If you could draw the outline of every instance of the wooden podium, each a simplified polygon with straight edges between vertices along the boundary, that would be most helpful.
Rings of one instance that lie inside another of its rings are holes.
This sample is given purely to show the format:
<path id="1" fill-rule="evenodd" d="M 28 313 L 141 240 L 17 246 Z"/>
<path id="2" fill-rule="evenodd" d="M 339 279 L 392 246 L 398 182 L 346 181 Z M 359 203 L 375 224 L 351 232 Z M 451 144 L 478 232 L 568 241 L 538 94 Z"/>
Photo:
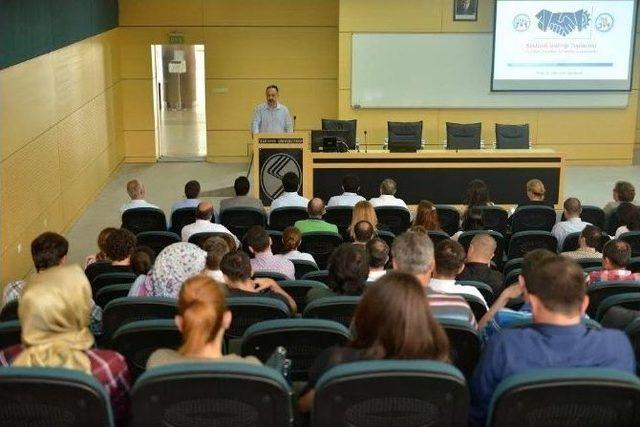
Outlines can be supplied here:
<path id="1" fill-rule="evenodd" d="M 292 133 L 261 133 L 254 135 L 251 148 L 252 156 L 251 174 L 252 182 L 252 194 L 261 200 L 265 206 L 270 206 L 272 200 L 278 197 L 282 192 L 281 178 L 288 172 L 295 172 L 301 179 L 301 193 L 304 197 L 311 198 L 312 192 L 310 147 L 309 143 L 310 137 L 310 132 L 296 132 Z"/>

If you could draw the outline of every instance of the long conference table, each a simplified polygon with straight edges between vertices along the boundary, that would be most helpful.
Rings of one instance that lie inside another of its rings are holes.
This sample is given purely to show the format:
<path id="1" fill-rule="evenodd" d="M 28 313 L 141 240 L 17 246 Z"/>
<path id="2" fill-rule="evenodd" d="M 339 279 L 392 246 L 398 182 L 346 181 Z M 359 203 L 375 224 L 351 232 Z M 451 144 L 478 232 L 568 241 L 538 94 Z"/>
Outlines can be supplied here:
<path id="1" fill-rule="evenodd" d="M 410 205 L 414 205 L 424 199 L 440 204 L 460 205 L 464 203 L 464 196 L 467 183 L 475 178 L 487 182 L 492 202 L 502 205 L 514 205 L 524 201 L 527 181 L 534 178 L 540 179 L 546 187 L 546 199 L 558 207 L 563 201 L 564 172 L 565 162 L 564 155 L 550 149 L 507 150 L 503 149 L 461 150 L 429 149 L 411 153 L 392 153 L 386 150 L 375 150 L 325 153 L 311 152 L 306 131 L 293 134 L 256 135 L 253 145 L 253 164 L 252 169 L 254 186 L 254 194 L 261 197 L 265 205 L 270 205 L 271 197 L 282 191 L 278 186 L 278 177 L 291 170 L 302 175 L 302 193 L 306 198 L 319 197 L 326 201 L 333 195 L 340 194 L 342 178 L 349 173 L 358 176 L 361 186 L 359 193 L 368 199 L 379 195 L 379 185 L 384 178 L 393 178 L 398 184 L 397 196 Z M 271 160 L 270 155 L 277 155 Z"/>

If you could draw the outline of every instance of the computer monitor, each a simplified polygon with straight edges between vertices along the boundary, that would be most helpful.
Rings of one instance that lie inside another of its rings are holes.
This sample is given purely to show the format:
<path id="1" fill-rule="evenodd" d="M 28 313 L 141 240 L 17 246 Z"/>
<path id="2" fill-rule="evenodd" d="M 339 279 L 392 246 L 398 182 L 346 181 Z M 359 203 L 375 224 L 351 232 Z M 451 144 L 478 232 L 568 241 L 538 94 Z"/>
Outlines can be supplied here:
<path id="1" fill-rule="evenodd" d="M 526 149 L 530 148 L 529 133 L 529 125 L 527 124 L 517 125 L 497 124 L 495 125 L 496 137 L 496 149 Z"/>
<path id="2" fill-rule="evenodd" d="M 349 148 L 346 141 L 348 137 L 349 131 L 345 130 L 311 130 L 311 146 L 312 152 L 346 152 Z"/>
<path id="3" fill-rule="evenodd" d="M 390 152 L 415 152 L 421 148 L 422 140 L 422 133 L 423 121 L 417 122 L 388 122 L 388 147 Z"/>
<path id="4" fill-rule="evenodd" d="M 322 130 L 339 131 L 348 131 L 348 135 L 345 141 L 349 149 L 354 150 L 356 147 L 356 142 L 357 120 L 342 120 L 326 119 L 322 119 Z"/>
<path id="5" fill-rule="evenodd" d="M 446 146 L 447 149 L 481 149 L 481 123 L 460 124 L 458 123 L 446 122 L 447 141 Z"/>

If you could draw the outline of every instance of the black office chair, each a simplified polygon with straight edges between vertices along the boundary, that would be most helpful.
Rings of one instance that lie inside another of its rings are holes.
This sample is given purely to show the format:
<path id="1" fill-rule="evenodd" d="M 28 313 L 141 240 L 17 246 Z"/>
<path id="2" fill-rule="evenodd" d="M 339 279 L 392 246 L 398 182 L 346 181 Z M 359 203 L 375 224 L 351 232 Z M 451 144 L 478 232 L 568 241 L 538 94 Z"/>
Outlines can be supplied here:
<path id="1" fill-rule="evenodd" d="M 325 221 L 336 225 L 343 239 L 348 240 L 349 236 L 347 230 L 351 223 L 352 218 L 352 214 L 353 208 L 348 206 L 332 206 L 326 208 L 326 212 L 323 218 Z"/>
<path id="2" fill-rule="evenodd" d="M 390 152 L 415 152 L 423 147 L 422 134 L 423 124 L 422 120 L 417 122 L 387 122 L 388 128 L 387 147 Z"/>
<path id="3" fill-rule="evenodd" d="M 441 229 L 445 232 L 450 236 L 454 235 L 460 228 L 460 213 L 455 207 L 447 205 L 435 205 L 438 217 L 440 223 Z"/>
<path id="4" fill-rule="evenodd" d="M 165 248 L 170 245 L 181 241 L 180 236 L 175 233 L 166 231 L 147 231 L 139 233 L 136 237 L 138 246 L 146 246 L 153 250 L 156 256 Z"/>
<path id="5" fill-rule="evenodd" d="M 103 322 L 104 334 L 106 339 L 111 338 L 116 331 L 122 326 L 135 321 L 157 319 L 174 319 L 177 313 L 177 300 L 173 298 L 155 297 L 124 297 L 110 301 L 103 310 Z"/>
<path id="6" fill-rule="evenodd" d="M 531 231 L 535 230 L 546 231 L 551 231 L 556 222 L 556 212 L 551 206 L 541 206 L 535 205 L 530 206 L 526 205 L 517 208 L 511 218 L 511 230 L 513 234 L 522 231 Z"/>
<path id="7" fill-rule="evenodd" d="M 481 344 L 481 339 L 476 329 L 468 322 L 456 319 L 450 319 L 438 317 L 438 321 L 444 329 L 449 339 L 451 358 L 452 363 L 462 372 L 467 379 L 471 378 L 472 373 L 476 366 L 480 356 Z"/>
<path id="8" fill-rule="evenodd" d="M 132 233 L 137 234 L 146 231 L 166 231 L 167 227 L 165 215 L 161 209 L 145 207 L 147 208 L 134 208 L 125 210 L 122 215 L 122 226 L 120 227 L 130 230 Z"/>
<path id="9" fill-rule="evenodd" d="M 266 228 L 267 221 L 267 217 L 264 211 L 260 209 L 247 207 L 237 207 L 233 208 L 228 208 L 221 212 L 220 217 L 220 223 L 226 227 L 230 231 L 239 239 L 241 240 L 251 226 L 255 225 L 259 225 Z"/>
<path id="10" fill-rule="evenodd" d="M 543 231 L 525 231 L 513 234 L 509 242 L 507 259 L 522 258 L 527 253 L 535 249 L 546 249 L 556 254 L 558 246 L 556 237 L 549 232 Z"/>
<path id="11" fill-rule="evenodd" d="M 269 228 L 273 230 L 282 231 L 289 226 L 293 226 L 296 221 L 308 219 L 308 213 L 306 208 L 298 207 L 284 207 L 280 208 L 277 208 L 271 211 L 269 217 Z"/>
<path id="12" fill-rule="evenodd" d="M 621 234 L 619 237 L 619 239 L 629 244 L 631 248 L 632 253 L 632 257 L 636 257 L 640 256 L 640 231 L 632 231 Z"/>
<path id="13" fill-rule="evenodd" d="M 330 256 L 333 252 L 343 241 L 342 237 L 337 234 L 329 232 L 312 232 L 302 234 L 302 240 L 299 251 L 310 253 L 314 258 L 318 266 L 318 268 L 323 269 L 327 267 L 328 261 Z"/>
<path id="14" fill-rule="evenodd" d="M 294 265 L 295 271 L 295 275 L 296 279 L 302 279 L 303 276 L 308 273 L 317 271 L 319 270 L 317 264 L 314 262 L 303 260 L 297 260 L 293 259 L 291 260 Z"/>
<path id="15" fill-rule="evenodd" d="M 502 234 L 502 235 L 506 234 L 508 221 L 508 212 L 504 208 L 497 206 L 478 206 L 473 209 L 479 209 L 482 214 L 483 228 L 486 230 L 492 230 Z"/>
<path id="16" fill-rule="evenodd" d="M 322 118 L 322 130 L 343 131 L 348 131 L 348 136 L 345 142 L 350 150 L 354 150 L 358 145 L 356 140 L 357 130 L 357 119 L 349 120 L 344 120 L 326 119 Z"/>
<path id="17" fill-rule="evenodd" d="M 496 142 L 496 149 L 531 149 L 529 137 L 529 124 L 516 125 L 502 124 L 495 124 Z"/>
<path id="18" fill-rule="evenodd" d="M 170 231 L 172 231 L 178 235 L 181 235 L 181 231 L 184 226 L 194 223 L 196 219 L 196 208 L 181 208 L 172 212 L 171 219 L 171 224 Z"/>
<path id="19" fill-rule="evenodd" d="M 391 231 L 393 234 L 398 235 L 404 233 L 409 228 L 411 223 L 409 210 L 398 206 L 381 206 L 375 208 L 379 228 L 385 229 Z"/>
<path id="20" fill-rule="evenodd" d="M 445 148 L 454 150 L 463 149 L 478 149 L 482 148 L 481 137 L 481 123 L 460 124 L 458 123 L 446 122 L 446 132 L 447 138 Z"/>

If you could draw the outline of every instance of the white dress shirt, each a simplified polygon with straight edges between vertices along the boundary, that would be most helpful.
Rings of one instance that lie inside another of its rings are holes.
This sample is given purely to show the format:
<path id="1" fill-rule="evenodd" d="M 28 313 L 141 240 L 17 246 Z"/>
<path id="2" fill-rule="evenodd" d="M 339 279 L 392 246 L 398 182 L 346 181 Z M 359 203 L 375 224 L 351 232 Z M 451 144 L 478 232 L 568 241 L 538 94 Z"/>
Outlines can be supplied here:
<path id="1" fill-rule="evenodd" d="M 590 223 L 582 221 L 580 217 L 570 218 L 565 221 L 557 222 L 552 229 L 551 233 L 555 236 L 558 242 L 558 248 L 561 249 L 565 239 L 569 234 L 577 232 L 581 232 L 587 225 L 591 225 Z"/>
<path id="2" fill-rule="evenodd" d="M 308 261 L 313 263 L 316 264 L 316 262 L 312 255 L 308 253 L 301 252 L 297 250 L 293 250 L 288 252 L 281 255 L 285 258 L 294 261 L 292 260 L 297 260 Z"/>
<path id="3" fill-rule="evenodd" d="M 378 207 L 387 206 L 395 206 L 402 207 L 408 209 L 407 205 L 403 200 L 396 197 L 392 195 L 380 195 L 380 197 L 370 199 L 370 203 L 372 204 L 374 208 Z"/>
<path id="4" fill-rule="evenodd" d="M 160 209 L 159 207 L 146 201 L 142 199 L 134 199 L 122 205 L 121 210 L 120 208 L 121 213 L 122 213 L 129 209 L 138 208 L 153 208 Z"/>
<path id="5" fill-rule="evenodd" d="M 287 107 L 279 103 L 273 108 L 269 107 L 267 102 L 257 105 L 254 111 L 251 127 L 251 130 L 253 134 L 265 132 L 280 133 L 288 133 L 293 132 L 293 124 Z"/>
<path id="6" fill-rule="evenodd" d="M 333 206 L 349 206 L 353 207 L 357 202 L 366 200 L 365 198 L 355 193 L 348 192 L 344 192 L 343 194 L 331 197 L 327 205 L 328 207 Z"/>
<path id="7" fill-rule="evenodd" d="M 386 274 L 387 270 L 375 271 L 370 270 L 369 273 L 367 280 L 365 281 L 370 282 L 371 282 L 375 281 Z"/>
<path id="8" fill-rule="evenodd" d="M 486 302 L 484 298 L 478 289 L 472 286 L 464 285 L 458 285 L 455 280 L 451 279 L 439 279 L 431 278 L 429 282 L 428 287 L 431 291 L 436 293 L 453 294 L 465 294 L 474 296 L 481 299 L 482 302 L 487 306 Z"/>
<path id="9" fill-rule="evenodd" d="M 616 230 L 614 238 L 617 239 L 623 234 L 629 232 L 629 230 L 627 226 L 621 226 L 616 229 Z"/>
<path id="10" fill-rule="evenodd" d="M 296 192 L 283 192 L 280 196 L 271 202 L 271 211 L 277 208 L 288 207 L 304 207 L 306 210 L 309 201 L 306 197 L 301 196 Z"/>
<path id="11" fill-rule="evenodd" d="M 189 238 L 193 235 L 197 233 L 208 232 L 215 232 L 226 233 L 232 236 L 236 244 L 236 247 L 240 247 L 240 243 L 236 236 L 231 233 L 224 225 L 218 224 L 213 223 L 208 220 L 201 219 L 197 219 L 194 223 L 184 226 L 181 233 L 183 242 L 188 242 Z"/>
<path id="12" fill-rule="evenodd" d="M 200 201 L 199 199 L 184 199 L 182 200 L 177 202 L 173 204 L 171 211 L 172 213 L 178 209 L 185 208 L 195 208 L 199 205 Z"/>

